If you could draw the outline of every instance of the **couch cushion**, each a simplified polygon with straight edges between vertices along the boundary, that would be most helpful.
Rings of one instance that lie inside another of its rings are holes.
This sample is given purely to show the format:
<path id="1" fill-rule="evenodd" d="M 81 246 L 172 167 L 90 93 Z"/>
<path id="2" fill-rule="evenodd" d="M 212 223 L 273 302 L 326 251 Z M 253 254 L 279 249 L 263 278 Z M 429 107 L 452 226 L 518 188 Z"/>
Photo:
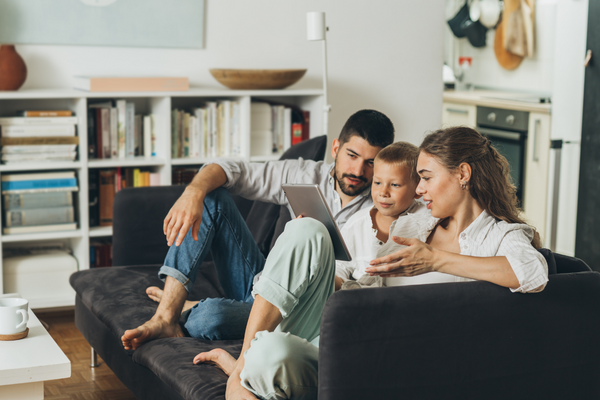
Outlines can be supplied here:
<path id="1" fill-rule="evenodd" d="M 172 338 L 155 340 L 142 346 L 134 352 L 133 357 L 134 361 L 149 368 L 158 377 L 182 397 L 188 400 L 224 399 L 227 377 L 220 369 L 213 365 L 204 364 L 194 365 L 192 360 L 199 353 L 209 351 L 215 348 L 222 348 L 237 358 L 241 350 L 242 340 L 228 341 L 208 341 L 187 337 L 185 338 Z"/>
<path id="2" fill-rule="evenodd" d="M 131 267 L 121 267 L 99 268 L 77 272 L 71 275 L 70 281 L 71 285 L 79 295 L 86 306 L 93 312 L 96 317 L 110 329 L 117 338 L 121 337 L 124 331 L 140 325 L 150 319 L 154 314 L 158 304 L 150 299 L 145 292 L 146 288 L 150 286 L 158 286 L 162 288 L 165 284 L 157 278 L 159 266 L 135 266 Z M 223 297 L 222 293 L 217 289 L 216 276 L 212 263 L 204 262 L 201 267 L 194 287 L 188 299 L 197 300 L 209 297 Z"/>

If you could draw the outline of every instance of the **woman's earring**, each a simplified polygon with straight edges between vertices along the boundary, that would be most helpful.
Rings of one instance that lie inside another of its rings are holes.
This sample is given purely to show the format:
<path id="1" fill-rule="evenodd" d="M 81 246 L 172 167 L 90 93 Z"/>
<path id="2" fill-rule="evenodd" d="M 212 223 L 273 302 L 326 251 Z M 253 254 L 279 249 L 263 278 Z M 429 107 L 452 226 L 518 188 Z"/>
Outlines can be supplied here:
<path id="1" fill-rule="evenodd" d="M 460 182 L 460 186 L 462 190 L 466 190 L 466 182 Z"/>

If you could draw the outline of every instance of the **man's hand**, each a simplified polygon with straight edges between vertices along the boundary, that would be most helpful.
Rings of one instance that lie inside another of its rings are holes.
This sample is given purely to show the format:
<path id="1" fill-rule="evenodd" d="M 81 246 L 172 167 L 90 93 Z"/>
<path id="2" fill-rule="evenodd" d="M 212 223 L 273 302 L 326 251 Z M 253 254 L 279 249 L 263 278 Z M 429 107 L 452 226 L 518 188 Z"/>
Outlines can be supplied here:
<path id="1" fill-rule="evenodd" d="M 205 194 L 201 191 L 190 185 L 172 207 L 164 220 L 163 229 L 165 235 L 169 246 L 173 245 L 174 241 L 176 246 L 180 245 L 191 227 L 192 230 L 192 236 L 194 240 L 198 241 L 198 233 L 201 221 L 202 221 L 203 205 Z"/>

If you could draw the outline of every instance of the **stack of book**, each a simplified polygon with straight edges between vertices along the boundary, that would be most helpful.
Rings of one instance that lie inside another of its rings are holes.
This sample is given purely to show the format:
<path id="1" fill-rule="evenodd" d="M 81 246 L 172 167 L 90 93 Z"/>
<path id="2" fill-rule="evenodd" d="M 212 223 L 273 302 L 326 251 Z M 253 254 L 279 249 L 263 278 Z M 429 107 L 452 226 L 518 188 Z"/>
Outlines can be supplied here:
<path id="1" fill-rule="evenodd" d="M 77 228 L 73 203 L 73 192 L 78 190 L 75 172 L 68 171 L 66 172 L 53 172 L 26 174 L 9 174 L 1 176 L 1 186 L 3 198 L 4 220 L 3 234 L 9 234 L 28 233 L 72 230 Z"/>
<path id="2" fill-rule="evenodd" d="M 284 150 L 300 142 L 309 138 L 310 112 L 301 110 L 296 107 L 273 104 L 265 102 L 252 102 L 251 107 L 251 154 L 254 156 L 265 156 L 275 154 L 282 154 Z"/>
<path id="3" fill-rule="evenodd" d="M 90 243 L 90 268 L 104 267 L 108 267 L 112 266 L 112 243 L 107 240 L 95 240 Z"/>
<path id="4" fill-rule="evenodd" d="M 136 168 L 120 168 L 113 169 L 90 170 L 89 175 L 89 198 L 90 202 L 89 213 L 89 223 L 90 227 L 99 226 L 112 226 L 114 195 L 124 188 L 137 187 L 160 186 L 160 173 Z"/>
<path id="5" fill-rule="evenodd" d="M 0 140 L 1 150 L 1 163 L 8 164 L 26 162 L 72 161 L 76 158 L 79 139 L 76 135 L 77 118 L 73 116 L 71 110 L 63 111 L 24 111 L 21 116 L 0 118 L 0 126 L 1 136 Z"/>
<path id="6" fill-rule="evenodd" d="M 155 144 L 156 140 L 155 127 L 155 118 L 151 115 L 144 116 L 140 114 L 136 115 L 135 104 L 124 100 L 117 100 L 88 105 L 88 146 L 89 158 L 106 159 L 128 158 L 138 156 L 152 157 L 156 155 Z"/>
<path id="7" fill-rule="evenodd" d="M 176 109 L 172 110 L 171 126 L 172 142 L 172 158 L 204 157 L 241 157 L 241 136 L 240 103 L 236 101 L 223 100 L 218 102 L 207 102 L 204 107 L 193 108 L 190 113 Z"/>
<path id="8" fill-rule="evenodd" d="M 197 173 L 199 169 L 198 168 L 180 167 L 174 167 L 172 170 L 172 185 L 186 185 L 190 183 L 193 179 Z"/>

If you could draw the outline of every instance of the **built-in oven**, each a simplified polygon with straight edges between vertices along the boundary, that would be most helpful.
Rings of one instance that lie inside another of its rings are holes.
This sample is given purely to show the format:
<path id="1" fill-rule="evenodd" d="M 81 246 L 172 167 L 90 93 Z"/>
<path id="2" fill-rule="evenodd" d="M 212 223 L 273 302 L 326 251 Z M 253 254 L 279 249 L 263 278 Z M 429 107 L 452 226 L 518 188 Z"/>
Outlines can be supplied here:
<path id="1" fill-rule="evenodd" d="M 477 107 L 476 119 L 478 131 L 489 139 L 493 145 L 508 161 L 512 180 L 517 188 L 517 194 L 520 204 L 523 204 L 523 200 L 525 169 L 525 164 L 527 140 L 527 135 L 529 123 L 529 112 L 480 106 Z"/>

